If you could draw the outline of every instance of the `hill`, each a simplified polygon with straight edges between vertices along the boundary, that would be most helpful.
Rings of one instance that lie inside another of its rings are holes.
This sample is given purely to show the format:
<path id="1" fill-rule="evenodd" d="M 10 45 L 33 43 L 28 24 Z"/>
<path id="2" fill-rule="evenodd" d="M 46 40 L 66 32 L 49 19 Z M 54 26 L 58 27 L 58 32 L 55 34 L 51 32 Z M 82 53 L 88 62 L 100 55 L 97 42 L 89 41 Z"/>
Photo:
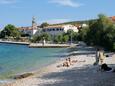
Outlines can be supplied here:
<path id="1" fill-rule="evenodd" d="M 92 20 L 88 20 L 76 21 L 64 22 L 64 23 L 52 24 L 53 25 L 62 25 L 67 24 L 71 24 L 77 26 L 75 25 L 80 25 L 86 23 L 84 24 L 89 24 L 89 22 L 96 21 L 96 19 L 90 19 Z"/>

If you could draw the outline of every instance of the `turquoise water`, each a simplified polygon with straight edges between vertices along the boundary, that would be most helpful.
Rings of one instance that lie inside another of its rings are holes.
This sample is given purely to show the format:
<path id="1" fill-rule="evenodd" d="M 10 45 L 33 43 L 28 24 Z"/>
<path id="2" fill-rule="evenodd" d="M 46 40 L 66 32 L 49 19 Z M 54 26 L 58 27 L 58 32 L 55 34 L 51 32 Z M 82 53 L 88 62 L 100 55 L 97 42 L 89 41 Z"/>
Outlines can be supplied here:
<path id="1" fill-rule="evenodd" d="M 0 44 L 0 80 L 5 79 L 6 79 L 17 74 L 33 70 L 41 68 L 49 64 L 50 64 L 60 58 L 59 57 L 58 55 L 61 55 L 65 49 L 63 48 L 28 48 L 28 46 L 24 45 L 7 44 Z"/>

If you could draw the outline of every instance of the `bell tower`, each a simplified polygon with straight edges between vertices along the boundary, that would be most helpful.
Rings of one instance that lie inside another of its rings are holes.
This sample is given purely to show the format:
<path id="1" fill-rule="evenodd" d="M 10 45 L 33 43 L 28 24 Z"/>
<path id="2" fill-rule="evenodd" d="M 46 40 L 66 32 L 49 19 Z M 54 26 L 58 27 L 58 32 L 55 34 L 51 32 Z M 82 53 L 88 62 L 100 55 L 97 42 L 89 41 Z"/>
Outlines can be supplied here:
<path id="1" fill-rule="evenodd" d="M 37 29 L 37 25 L 35 17 L 33 15 L 32 20 L 32 28 L 33 30 Z"/>

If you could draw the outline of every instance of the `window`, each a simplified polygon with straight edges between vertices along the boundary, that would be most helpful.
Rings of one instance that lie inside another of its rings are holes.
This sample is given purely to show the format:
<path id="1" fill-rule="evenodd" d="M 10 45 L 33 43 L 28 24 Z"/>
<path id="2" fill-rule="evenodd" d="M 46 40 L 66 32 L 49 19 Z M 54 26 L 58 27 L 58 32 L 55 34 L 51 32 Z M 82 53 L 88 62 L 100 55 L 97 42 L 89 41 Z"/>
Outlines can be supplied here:
<path id="1" fill-rule="evenodd" d="M 62 28 L 60 28 L 60 31 L 64 31 L 64 29 Z"/>
<path id="2" fill-rule="evenodd" d="M 59 31 L 59 28 L 55 29 L 58 31 Z"/>
<path id="3" fill-rule="evenodd" d="M 53 30 L 54 31 L 55 31 L 54 27 Z"/>

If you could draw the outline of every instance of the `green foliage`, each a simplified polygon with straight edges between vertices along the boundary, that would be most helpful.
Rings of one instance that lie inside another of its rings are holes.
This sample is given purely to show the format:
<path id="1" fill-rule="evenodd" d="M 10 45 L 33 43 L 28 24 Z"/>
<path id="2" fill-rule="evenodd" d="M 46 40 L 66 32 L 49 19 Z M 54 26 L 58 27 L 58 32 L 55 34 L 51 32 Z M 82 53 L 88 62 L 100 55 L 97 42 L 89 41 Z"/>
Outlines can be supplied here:
<path id="1" fill-rule="evenodd" d="M 113 44 L 113 51 L 115 51 L 115 41 Z"/>
<path id="2" fill-rule="evenodd" d="M 8 24 L 9 25 L 5 26 L 5 28 L 1 31 L 0 36 L 2 38 L 8 37 L 19 38 L 21 34 L 20 32 L 14 25 Z"/>
<path id="3" fill-rule="evenodd" d="M 55 35 L 54 42 L 58 43 L 62 43 L 63 41 L 63 35 L 62 34 L 60 35 L 56 36 Z"/>
<path id="4" fill-rule="evenodd" d="M 51 36 L 47 33 L 42 33 L 44 34 L 40 34 L 42 35 L 40 36 L 42 40 L 45 39 L 46 41 L 50 41 L 51 40 Z"/>
<path id="5" fill-rule="evenodd" d="M 67 33 L 65 33 L 58 35 L 54 37 L 54 42 L 59 43 L 67 43 L 71 41 L 72 39 L 72 42 L 75 42 L 79 40 L 77 38 L 78 34 L 72 30 L 68 30 Z"/>
<path id="6" fill-rule="evenodd" d="M 72 30 L 68 30 L 67 33 L 65 33 L 58 35 L 52 36 L 47 33 L 43 33 L 40 35 L 34 35 L 31 40 L 31 42 L 36 42 L 43 41 L 45 39 L 47 41 L 51 41 L 55 43 L 68 43 L 71 39 L 72 36 L 72 40 L 73 42 L 78 40 L 77 39 L 78 34 Z"/>
<path id="7" fill-rule="evenodd" d="M 42 38 L 38 35 L 34 35 L 30 41 L 34 43 L 36 43 L 40 41 L 41 39 Z"/>
<path id="8" fill-rule="evenodd" d="M 83 30 L 79 32 L 79 37 L 83 42 L 84 40 L 87 44 L 91 45 L 94 45 L 101 46 L 107 49 L 112 51 L 115 50 L 115 28 L 114 24 L 109 18 L 102 14 L 100 14 L 99 17 L 99 19 L 95 21 L 89 23 L 89 29 L 83 29 Z"/>
<path id="9" fill-rule="evenodd" d="M 46 22 L 43 23 L 39 26 L 42 28 L 49 26 L 50 25 Z"/>
<path id="10" fill-rule="evenodd" d="M 83 29 L 79 31 L 78 39 L 80 40 L 87 41 L 87 38 L 86 37 L 89 30 L 89 27 L 85 28 L 83 28 Z"/>
<path id="11" fill-rule="evenodd" d="M 36 43 L 44 40 L 45 38 L 46 41 L 50 41 L 51 40 L 51 36 L 49 34 L 45 33 L 44 33 L 40 35 L 34 35 L 30 41 Z"/>
<path id="12" fill-rule="evenodd" d="M 66 43 L 68 42 L 69 38 L 69 36 L 68 35 L 64 35 L 62 39 L 63 42 Z"/>
<path id="13" fill-rule="evenodd" d="M 68 30 L 66 34 L 65 32 L 65 35 L 68 35 L 69 39 L 70 42 L 72 40 L 74 42 L 78 41 L 78 33 L 73 31 L 74 30 Z"/>

